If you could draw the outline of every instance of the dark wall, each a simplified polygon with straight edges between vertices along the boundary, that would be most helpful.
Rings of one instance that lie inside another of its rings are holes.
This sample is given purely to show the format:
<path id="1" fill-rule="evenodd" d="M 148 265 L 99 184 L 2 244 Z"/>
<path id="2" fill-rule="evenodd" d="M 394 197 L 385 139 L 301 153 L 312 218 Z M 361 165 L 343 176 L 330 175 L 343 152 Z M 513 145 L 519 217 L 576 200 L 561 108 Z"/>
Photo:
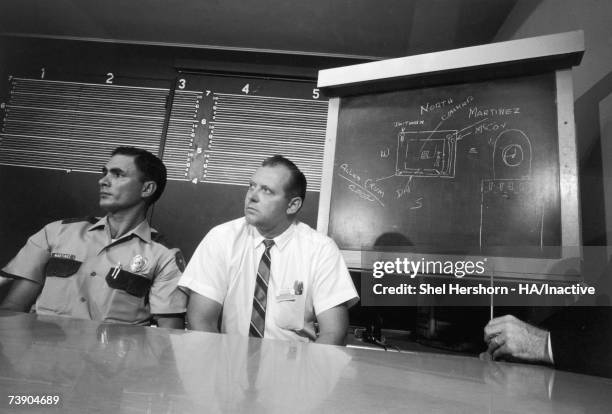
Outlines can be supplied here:
<path id="1" fill-rule="evenodd" d="M 0 166 L 0 183 L 2 195 L 0 199 L 0 252 L 0 266 L 4 266 L 17 252 L 27 239 L 31 235 L 49 222 L 64 218 L 85 216 L 97 213 L 98 207 L 97 175 L 80 173 L 68 173 L 61 171 L 4 166 Z"/>

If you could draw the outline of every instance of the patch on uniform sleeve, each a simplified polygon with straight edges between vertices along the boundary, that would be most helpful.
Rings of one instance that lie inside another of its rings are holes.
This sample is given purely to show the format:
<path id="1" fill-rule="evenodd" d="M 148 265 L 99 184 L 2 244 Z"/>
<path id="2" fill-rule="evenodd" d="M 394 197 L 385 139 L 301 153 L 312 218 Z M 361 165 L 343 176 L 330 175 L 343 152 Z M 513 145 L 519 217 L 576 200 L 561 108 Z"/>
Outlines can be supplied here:
<path id="1" fill-rule="evenodd" d="M 181 251 L 177 251 L 175 255 L 175 259 L 177 266 L 181 272 L 184 272 L 186 266 L 186 262 L 184 256 L 183 256 Z"/>

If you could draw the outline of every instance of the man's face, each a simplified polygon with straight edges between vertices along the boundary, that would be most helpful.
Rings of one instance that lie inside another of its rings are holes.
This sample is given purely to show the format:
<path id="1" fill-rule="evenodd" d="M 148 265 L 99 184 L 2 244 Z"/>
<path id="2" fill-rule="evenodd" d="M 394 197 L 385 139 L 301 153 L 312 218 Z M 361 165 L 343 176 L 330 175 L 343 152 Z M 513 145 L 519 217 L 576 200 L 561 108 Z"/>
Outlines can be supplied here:
<path id="1" fill-rule="evenodd" d="M 99 182 L 99 204 L 101 208 L 108 212 L 112 213 L 132 207 L 144 202 L 143 193 L 145 185 L 141 178 L 141 173 L 136 166 L 132 156 L 118 154 L 112 156 L 102 171 L 103 175 Z"/>
<path id="2" fill-rule="evenodd" d="M 289 223 L 289 218 L 286 211 L 289 207 L 289 201 L 285 192 L 285 186 L 290 179 L 290 173 L 288 169 L 280 164 L 275 166 L 265 166 L 259 167 L 251 178 L 249 188 L 246 195 L 244 213 L 248 223 L 255 226 L 262 234 L 267 233 L 274 233 L 274 229 L 283 228 Z"/>

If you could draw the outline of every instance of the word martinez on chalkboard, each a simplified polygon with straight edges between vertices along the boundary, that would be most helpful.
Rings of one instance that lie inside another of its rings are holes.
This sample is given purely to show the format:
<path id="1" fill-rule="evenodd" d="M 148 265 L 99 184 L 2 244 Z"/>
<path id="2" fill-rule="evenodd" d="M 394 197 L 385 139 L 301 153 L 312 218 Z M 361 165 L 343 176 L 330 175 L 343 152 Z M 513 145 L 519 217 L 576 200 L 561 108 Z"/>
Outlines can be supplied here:
<path id="1" fill-rule="evenodd" d="M 378 250 L 390 246 L 435 253 L 462 254 L 498 254 L 512 257 L 556 255 L 546 246 L 559 246 L 561 242 L 559 159 L 555 75 L 545 74 L 346 97 L 340 100 L 329 222 L 329 232 L 341 248 L 347 250 Z"/>

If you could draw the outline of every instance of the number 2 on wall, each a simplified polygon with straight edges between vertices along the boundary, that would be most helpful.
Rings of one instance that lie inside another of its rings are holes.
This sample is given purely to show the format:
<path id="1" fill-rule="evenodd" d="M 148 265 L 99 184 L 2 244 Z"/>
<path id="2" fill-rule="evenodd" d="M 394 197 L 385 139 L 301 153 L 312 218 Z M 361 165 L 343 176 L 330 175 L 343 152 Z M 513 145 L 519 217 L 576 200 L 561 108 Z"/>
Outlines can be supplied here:
<path id="1" fill-rule="evenodd" d="M 110 72 L 106 74 L 107 77 L 105 83 L 108 84 L 113 84 L 114 74 Z"/>

